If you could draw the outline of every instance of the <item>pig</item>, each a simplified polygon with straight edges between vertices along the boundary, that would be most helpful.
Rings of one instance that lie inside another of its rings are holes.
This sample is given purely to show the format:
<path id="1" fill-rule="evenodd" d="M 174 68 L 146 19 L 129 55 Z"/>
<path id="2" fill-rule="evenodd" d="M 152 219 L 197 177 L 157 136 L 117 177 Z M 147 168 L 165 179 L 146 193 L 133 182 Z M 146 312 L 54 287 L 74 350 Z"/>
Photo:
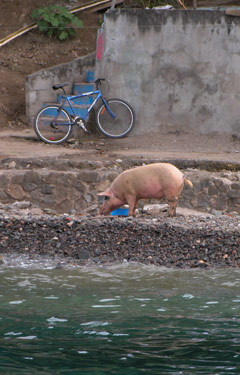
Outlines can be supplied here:
<path id="1" fill-rule="evenodd" d="M 167 200 L 169 207 L 169 216 L 175 216 L 179 196 L 185 183 L 191 187 L 193 187 L 192 183 L 189 179 L 185 178 L 182 172 L 175 166 L 169 163 L 155 163 L 146 165 L 127 170 L 118 175 L 108 189 L 98 194 L 99 197 L 104 197 L 104 201 L 100 209 L 100 214 L 108 215 L 113 210 L 120 207 L 125 204 L 129 204 L 129 216 L 134 215 L 137 204 L 140 199 L 160 199 L 164 198 Z"/>

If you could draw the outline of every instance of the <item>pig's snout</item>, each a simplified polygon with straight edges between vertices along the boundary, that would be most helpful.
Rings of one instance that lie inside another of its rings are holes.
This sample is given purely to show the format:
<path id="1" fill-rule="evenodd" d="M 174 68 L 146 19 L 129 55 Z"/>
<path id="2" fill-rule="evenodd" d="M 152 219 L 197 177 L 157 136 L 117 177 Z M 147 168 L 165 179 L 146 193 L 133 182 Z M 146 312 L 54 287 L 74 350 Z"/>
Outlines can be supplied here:
<path id="1" fill-rule="evenodd" d="M 106 196 L 98 196 L 98 201 L 101 206 L 99 210 L 100 214 L 106 215 L 107 214 L 110 212 L 109 208 L 109 204 L 108 204 L 110 197 Z"/>
<path id="2" fill-rule="evenodd" d="M 98 202 L 99 204 L 103 204 L 105 200 L 106 196 L 104 196 L 98 195 Z"/>
<path id="3" fill-rule="evenodd" d="M 102 215 L 108 215 L 110 212 L 111 211 L 105 208 L 106 207 L 101 207 L 99 213 Z"/>

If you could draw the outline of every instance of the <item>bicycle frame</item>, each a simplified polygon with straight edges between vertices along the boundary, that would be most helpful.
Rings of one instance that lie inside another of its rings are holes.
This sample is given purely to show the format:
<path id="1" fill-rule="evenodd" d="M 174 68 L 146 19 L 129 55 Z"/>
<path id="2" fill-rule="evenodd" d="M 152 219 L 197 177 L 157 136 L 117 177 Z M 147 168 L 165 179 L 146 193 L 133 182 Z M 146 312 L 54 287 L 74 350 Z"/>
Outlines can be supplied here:
<path id="1" fill-rule="evenodd" d="M 75 113 L 71 101 L 72 101 L 81 97 L 91 96 L 96 95 L 96 97 L 91 105 L 88 107 L 86 115 L 81 119 L 86 120 L 87 117 L 92 108 L 93 108 L 100 98 L 101 98 L 104 105 L 108 112 L 112 118 L 116 118 L 115 114 L 112 112 L 108 105 L 107 101 L 103 96 L 101 91 L 99 90 L 94 90 L 96 91 L 92 91 L 72 96 L 67 95 L 63 96 L 64 100 L 60 107 L 62 109 L 66 103 L 68 103 L 72 112 L 72 114 L 74 118 L 74 120 L 78 117 Z M 68 125 L 70 124 L 68 123 L 64 123 L 58 124 L 56 120 L 58 115 L 56 115 L 53 121 L 53 124 L 58 125 Z M 74 125 L 74 121 L 70 123 L 72 125 Z"/>

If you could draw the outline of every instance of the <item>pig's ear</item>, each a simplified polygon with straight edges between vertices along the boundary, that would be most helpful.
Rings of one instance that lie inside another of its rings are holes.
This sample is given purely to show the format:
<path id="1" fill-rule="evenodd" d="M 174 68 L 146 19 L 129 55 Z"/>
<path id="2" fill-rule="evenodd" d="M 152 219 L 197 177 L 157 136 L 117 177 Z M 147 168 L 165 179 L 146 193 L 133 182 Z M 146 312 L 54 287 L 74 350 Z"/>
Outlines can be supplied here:
<path id="1" fill-rule="evenodd" d="M 99 193 L 96 195 L 101 196 L 112 197 L 113 195 L 114 194 L 110 191 L 106 191 Z"/>

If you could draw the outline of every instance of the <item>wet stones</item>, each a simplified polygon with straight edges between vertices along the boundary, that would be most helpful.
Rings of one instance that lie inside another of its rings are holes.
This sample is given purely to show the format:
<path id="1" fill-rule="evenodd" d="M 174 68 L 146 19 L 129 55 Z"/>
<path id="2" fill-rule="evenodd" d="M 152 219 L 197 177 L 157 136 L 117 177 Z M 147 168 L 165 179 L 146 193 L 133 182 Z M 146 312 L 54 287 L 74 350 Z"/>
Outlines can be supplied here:
<path id="1" fill-rule="evenodd" d="M 57 257 L 81 265 L 100 264 L 105 265 L 122 262 L 135 262 L 160 266 L 180 268 L 235 267 L 240 267 L 240 216 L 231 217 L 225 216 L 219 217 L 182 217 L 153 219 L 149 218 L 133 219 L 108 217 L 104 218 L 87 216 L 80 218 L 65 216 L 57 217 L 44 215 L 38 218 L 34 217 L 18 217 L 7 215 L 0 217 L 0 256 L 9 253 L 27 254 L 32 257 L 41 256 Z"/>

